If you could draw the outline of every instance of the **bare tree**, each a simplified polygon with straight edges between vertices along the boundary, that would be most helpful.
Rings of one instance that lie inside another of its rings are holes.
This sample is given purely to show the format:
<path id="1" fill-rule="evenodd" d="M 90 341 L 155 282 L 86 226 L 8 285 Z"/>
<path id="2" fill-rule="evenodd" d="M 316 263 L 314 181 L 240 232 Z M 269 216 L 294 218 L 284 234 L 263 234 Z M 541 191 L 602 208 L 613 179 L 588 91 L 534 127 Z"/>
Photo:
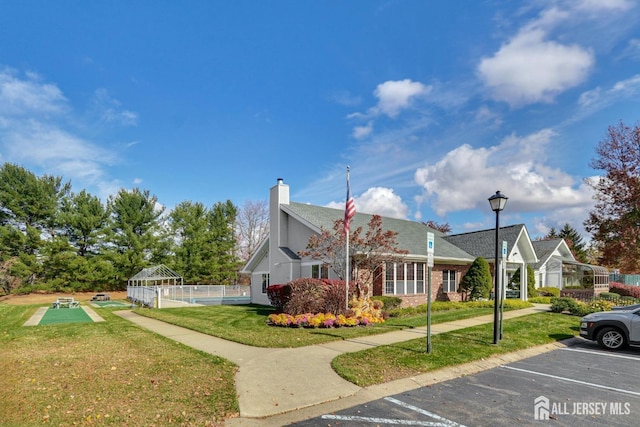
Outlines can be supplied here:
<path id="1" fill-rule="evenodd" d="M 260 201 L 247 201 L 241 208 L 238 214 L 236 226 L 236 230 L 238 246 L 238 257 L 245 262 L 246 262 L 253 256 L 261 242 L 268 236 L 269 230 L 269 205 L 265 199 Z"/>

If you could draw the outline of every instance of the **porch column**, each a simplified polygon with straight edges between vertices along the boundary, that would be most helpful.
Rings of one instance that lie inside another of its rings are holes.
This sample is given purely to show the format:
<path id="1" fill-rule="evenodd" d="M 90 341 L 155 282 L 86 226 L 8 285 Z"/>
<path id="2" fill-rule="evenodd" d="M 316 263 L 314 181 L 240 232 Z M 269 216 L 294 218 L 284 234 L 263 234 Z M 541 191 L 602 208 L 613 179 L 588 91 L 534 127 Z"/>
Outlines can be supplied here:
<path id="1" fill-rule="evenodd" d="M 528 279 L 527 270 L 527 265 L 523 262 L 520 267 L 520 281 L 521 285 L 520 288 L 521 300 L 523 301 L 527 301 L 528 299 L 528 286 L 527 277 Z"/>

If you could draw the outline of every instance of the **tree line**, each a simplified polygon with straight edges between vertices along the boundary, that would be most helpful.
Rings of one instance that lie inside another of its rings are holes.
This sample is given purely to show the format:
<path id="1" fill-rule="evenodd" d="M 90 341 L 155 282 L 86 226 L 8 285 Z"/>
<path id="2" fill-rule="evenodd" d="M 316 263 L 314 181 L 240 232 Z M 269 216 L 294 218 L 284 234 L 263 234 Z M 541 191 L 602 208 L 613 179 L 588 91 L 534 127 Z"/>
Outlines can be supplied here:
<path id="1" fill-rule="evenodd" d="M 268 231 L 268 211 L 266 202 L 247 202 L 241 210 L 229 200 L 208 207 L 199 202 L 184 201 L 168 212 L 149 191 L 136 188 L 129 190 L 122 189 L 105 202 L 84 190 L 74 193 L 70 184 L 59 177 L 47 175 L 37 176 L 20 165 L 5 163 L 0 167 L 0 292 L 63 291 L 98 291 L 124 289 L 127 280 L 142 269 L 153 265 L 164 264 L 182 275 L 186 283 L 213 284 L 237 284 L 239 267 L 248 260 Z"/>

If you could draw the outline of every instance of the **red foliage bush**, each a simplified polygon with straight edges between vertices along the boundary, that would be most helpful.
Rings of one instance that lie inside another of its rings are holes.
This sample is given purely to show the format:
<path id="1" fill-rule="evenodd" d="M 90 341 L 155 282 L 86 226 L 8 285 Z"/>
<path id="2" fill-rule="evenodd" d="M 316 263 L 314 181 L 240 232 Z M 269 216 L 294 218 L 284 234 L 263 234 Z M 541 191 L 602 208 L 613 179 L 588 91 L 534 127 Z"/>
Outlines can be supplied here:
<path id="1" fill-rule="evenodd" d="M 611 282 L 609 285 L 610 287 L 610 291 L 618 294 L 622 296 L 630 296 L 636 298 L 640 298 L 640 286 L 628 285 L 623 284 L 615 282 Z"/>
<path id="2" fill-rule="evenodd" d="M 289 287 L 291 296 L 285 305 L 283 311 L 288 314 L 295 315 L 307 313 L 318 313 L 323 311 L 324 298 L 323 291 L 324 284 L 322 280 L 310 278 L 301 278 L 292 281 L 283 286 Z"/>
<path id="3" fill-rule="evenodd" d="M 282 284 L 272 285 L 267 288 L 267 295 L 271 304 L 275 307 L 277 313 L 286 313 L 294 316 L 299 314 L 312 313 L 332 313 L 336 315 L 347 314 L 345 288 L 345 282 L 341 280 L 318 279 L 308 278 L 300 278 L 283 285 Z M 350 283 L 349 295 L 349 299 L 355 298 L 357 292 L 355 284 L 352 286 Z"/>
<path id="4" fill-rule="evenodd" d="M 284 312 L 285 308 L 291 297 L 291 287 L 285 285 L 279 284 L 274 285 L 267 286 L 267 295 L 270 302 L 275 308 L 278 313 Z"/>

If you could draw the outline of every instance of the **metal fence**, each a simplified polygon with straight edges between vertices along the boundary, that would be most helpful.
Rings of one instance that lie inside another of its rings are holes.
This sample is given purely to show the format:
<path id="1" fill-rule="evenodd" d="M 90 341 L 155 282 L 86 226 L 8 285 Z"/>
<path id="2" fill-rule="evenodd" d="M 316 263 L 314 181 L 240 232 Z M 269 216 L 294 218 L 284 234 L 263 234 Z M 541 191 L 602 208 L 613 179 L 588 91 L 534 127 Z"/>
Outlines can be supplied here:
<path id="1" fill-rule="evenodd" d="M 640 275 L 634 274 L 615 274 L 613 272 L 610 276 L 610 282 L 614 282 L 621 283 L 627 285 L 631 285 L 640 286 Z"/>
<path id="2" fill-rule="evenodd" d="M 157 291 L 155 286 L 127 286 L 127 299 L 133 303 L 138 304 L 149 307 L 154 307 L 156 303 L 155 302 Z"/>
<path id="3" fill-rule="evenodd" d="M 151 287 L 139 286 L 128 286 L 127 291 L 127 297 L 133 302 L 150 307 L 162 308 L 192 305 L 215 305 L 250 304 L 250 287 L 237 285 L 177 285 L 175 286 L 155 286 Z"/>

